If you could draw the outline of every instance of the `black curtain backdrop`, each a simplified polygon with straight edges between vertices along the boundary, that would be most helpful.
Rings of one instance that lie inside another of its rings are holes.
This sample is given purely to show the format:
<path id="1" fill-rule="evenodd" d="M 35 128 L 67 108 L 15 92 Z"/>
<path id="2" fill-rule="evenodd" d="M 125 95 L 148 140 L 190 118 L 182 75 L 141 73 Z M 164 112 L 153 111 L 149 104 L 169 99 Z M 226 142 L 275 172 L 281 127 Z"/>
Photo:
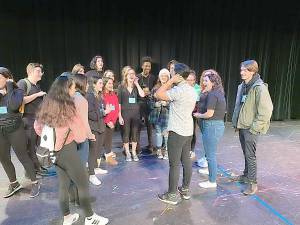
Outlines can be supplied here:
<path id="1" fill-rule="evenodd" d="M 45 74 L 41 84 L 44 89 L 48 88 L 55 77 L 64 71 L 72 70 L 73 65 L 80 62 L 88 69 L 90 60 L 94 55 L 99 54 L 104 58 L 105 68 L 114 70 L 118 78 L 122 67 L 126 65 L 131 65 L 140 70 L 140 58 L 147 55 L 153 58 L 153 71 L 156 75 L 160 68 L 166 67 L 167 63 L 171 58 L 186 63 L 199 74 L 205 69 L 212 68 L 216 69 L 222 77 L 224 84 L 228 106 L 227 120 L 231 119 L 238 82 L 240 82 L 239 67 L 240 62 L 246 59 L 256 59 L 260 66 L 260 74 L 268 85 L 274 104 L 273 120 L 294 119 L 300 119 L 300 55 L 300 31 L 299 27 L 300 17 L 300 11 L 299 4 L 295 3 L 268 1 L 235 1 L 231 0 L 221 1 L 183 1 L 179 4 L 175 1 L 143 1 L 138 4 L 128 1 L 99 0 L 89 1 L 22 0 L 18 1 L 0 0 L 0 65 L 5 66 L 12 70 L 17 80 L 25 76 L 25 67 L 30 62 L 41 62 L 45 67 Z"/>

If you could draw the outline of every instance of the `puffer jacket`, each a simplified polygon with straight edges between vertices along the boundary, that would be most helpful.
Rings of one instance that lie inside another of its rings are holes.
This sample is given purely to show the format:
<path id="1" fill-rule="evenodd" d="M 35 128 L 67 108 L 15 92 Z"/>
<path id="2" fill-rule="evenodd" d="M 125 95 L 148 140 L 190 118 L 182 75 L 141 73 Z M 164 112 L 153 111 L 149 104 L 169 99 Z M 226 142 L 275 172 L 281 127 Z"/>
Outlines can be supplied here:
<path id="1" fill-rule="evenodd" d="M 241 99 L 243 94 L 242 92 L 243 82 L 238 87 L 237 95 L 236 99 L 235 108 L 233 114 L 232 121 L 234 128 L 241 129 L 248 129 L 253 134 L 265 134 L 268 130 L 270 125 L 270 121 L 273 109 L 273 105 L 268 89 L 267 84 L 264 83 L 262 79 L 259 78 L 252 86 L 249 91 L 244 103 L 241 103 Z"/>

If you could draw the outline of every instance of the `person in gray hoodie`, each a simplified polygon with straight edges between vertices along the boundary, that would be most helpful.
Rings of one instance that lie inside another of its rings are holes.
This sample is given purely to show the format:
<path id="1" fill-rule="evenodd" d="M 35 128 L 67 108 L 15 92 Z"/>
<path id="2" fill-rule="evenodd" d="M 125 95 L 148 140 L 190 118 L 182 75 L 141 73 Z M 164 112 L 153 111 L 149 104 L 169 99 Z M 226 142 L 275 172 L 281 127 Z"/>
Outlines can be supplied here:
<path id="1" fill-rule="evenodd" d="M 259 69 L 256 60 L 248 60 L 241 63 L 240 71 L 242 82 L 238 87 L 236 101 L 232 119 L 233 126 L 239 133 L 239 138 L 243 152 L 245 161 L 245 169 L 242 175 L 232 178 L 232 180 L 247 184 L 247 188 L 242 193 L 246 195 L 253 195 L 257 190 L 257 173 L 256 150 L 256 145 L 259 134 L 266 134 L 269 128 L 273 107 L 272 101 L 268 89 L 267 84 L 265 84 L 258 73 Z"/>

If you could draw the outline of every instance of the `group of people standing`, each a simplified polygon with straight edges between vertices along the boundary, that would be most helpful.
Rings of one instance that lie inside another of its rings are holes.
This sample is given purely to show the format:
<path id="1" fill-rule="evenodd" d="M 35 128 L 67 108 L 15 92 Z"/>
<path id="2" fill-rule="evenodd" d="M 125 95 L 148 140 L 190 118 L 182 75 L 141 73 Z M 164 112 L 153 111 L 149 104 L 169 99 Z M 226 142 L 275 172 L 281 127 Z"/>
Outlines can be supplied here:
<path id="1" fill-rule="evenodd" d="M 0 149 L 0 157 L 1 163 L 10 181 L 9 189 L 5 197 L 9 197 L 22 188 L 16 178 L 15 170 L 10 157 L 10 148 L 12 147 L 32 182 L 31 198 L 38 195 L 40 186 L 36 176 L 44 172 L 36 157 L 35 148 L 38 138 L 46 125 L 55 129 L 56 169 L 59 181 L 59 204 L 64 217 L 63 225 L 71 224 L 78 220 L 78 213 L 70 214 L 69 201 L 73 200 L 83 208 L 86 217 L 85 224 L 107 224 L 109 220 L 92 212 L 87 182 L 99 186 L 101 182 L 96 175 L 109 173 L 100 167 L 102 159 L 114 166 L 118 164 L 117 155 L 112 150 L 113 133 L 116 126 L 120 124 L 124 152 L 126 162 L 139 161 L 138 153 L 143 150 L 140 144 L 141 121 L 147 126 L 148 146 L 143 149 L 156 154 L 159 159 L 169 160 L 169 188 L 167 192 L 158 195 L 159 200 L 171 204 L 177 204 L 180 199 L 178 193 L 186 200 L 190 199 L 190 183 L 192 175 L 192 156 L 196 141 L 196 123 L 200 127 L 203 143 L 204 154 L 201 160 L 207 160 L 208 168 L 201 168 L 199 172 L 208 175 L 208 180 L 198 184 L 203 188 L 217 188 L 217 162 L 216 153 L 218 144 L 224 133 L 224 119 L 226 111 L 226 100 L 221 78 L 217 71 L 211 69 L 203 71 L 200 77 L 200 83 L 196 84 L 197 74 L 186 65 L 173 60 L 169 62 L 168 67 L 160 70 L 158 78 L 151 74 L 151 57 L 144 57 L 141 62 L 142 72 L 138 75 L 132 67 L 126 65 L 122 70 L 122 81 L 116 85 L 115 74 L 110 70 L 103 71 L 103 58 L 95 55 L 90 64 L 91 70 L 85 73 L 83 65 L 76 64 L 71 73 L 66 72 L 57 77 L 51 86 L 47 95 L 40 88 L 37 83 L 43 77 L 42 64 L 30 63 L 27 67 L 28 78 L 21 80 L 16 84 L 10 71 L 4 67 L 0 67 Z M 257 190 L 256 171 L 256 144 L 258 135 L 266 133 L 268 129 L 273 107 L 267 87 L 258 74 L 258 66 L 256 60 L 248 60 L 241 63 L 241 72 L 242 84 L 239 86 L 233 116 L 233 125 L 238 132 L 245 159 L 245 169 L 243 175 L 231 179 L 248 184 L 244 195 L 254 194 Z M 181 164 L 183 168 L 183 177 L 182 186 L 178 185 Z M 152 130 L 154 126 L 156 147 L 152 144 Z M 25 111 L 21 113 L 22 105 L 25 105 Z"/>

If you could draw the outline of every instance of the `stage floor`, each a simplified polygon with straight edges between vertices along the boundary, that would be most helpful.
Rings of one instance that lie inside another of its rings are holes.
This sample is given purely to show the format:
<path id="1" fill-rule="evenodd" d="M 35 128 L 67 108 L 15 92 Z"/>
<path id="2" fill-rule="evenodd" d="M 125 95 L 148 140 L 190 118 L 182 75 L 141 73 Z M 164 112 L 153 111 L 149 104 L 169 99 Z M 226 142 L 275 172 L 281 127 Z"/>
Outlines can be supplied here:
<path id="1" fill-rule="evenodd" d="M 194 166 L 191 187 L 192 198 L 188 201 L 183 201 L 176 206 L 169 206 L 157 200 L 157 194 L 167 190 L 168 172 L 168 161 L 160 160 L 150 155 L 141 156 L 139 162 L 125 162 L 120 148 L 121 144 L 119 132 L 114 133 L 114 148 L 118 153 L 119 166 L 105 166 L 110 172 L 106 175 L 99 176 L 102 182 L 100 187 L 90 186 L 91 195 L 97 199 L 92 203 L 94 211 L 109 218 L 112 225 L 212 225 L 216 224 L 229 225 L 251 225 L 300 224 L 300 121 L 289 121 L 287 122 L 272 122 L 269 134 L 259 138 L 257 154 L 258 162 L 258 184 L 259 190 L 256 195 L 249 197 L 244 196 L 241 191 L 244 187 L 238 183 L 229 182 L 229 177 L 233 174 L 238 174 L 243 170 L 244 162 L 237 135 L 228 124 L 217 154 L 219 170 L 217 183 L 218 187 L 214 190 L 204 190 L 199 187 L 198 183 L 207 179 L 207 176 L 201 175 L 196 171 L 198 167 Z M 33 199 L 29 199 L 29 181 L 24 178 L 24 173 L 20 164 L 13 155 L 19 179 L 23 186 L 28 187 L 9 199 L 0 198 L 0 225 L 50 225 L 62 224 L 62 217 L 60 213 L 58 202 L 58 188 L 57 177 L 46 177 L 41 180 L 41 192 L 39 196 Z M 0 196 L 4 194 L 7 188 L 8 180 L 0 165 Z M 83 224 L 82 210 L 71 205 L 71 212 L 80 212 L 81 216 L 77 224 Z M 145 131 L 142 131 L 142 138 L 145 142 Z M 197 148 L 202 147 L 199 137 Z"/>

